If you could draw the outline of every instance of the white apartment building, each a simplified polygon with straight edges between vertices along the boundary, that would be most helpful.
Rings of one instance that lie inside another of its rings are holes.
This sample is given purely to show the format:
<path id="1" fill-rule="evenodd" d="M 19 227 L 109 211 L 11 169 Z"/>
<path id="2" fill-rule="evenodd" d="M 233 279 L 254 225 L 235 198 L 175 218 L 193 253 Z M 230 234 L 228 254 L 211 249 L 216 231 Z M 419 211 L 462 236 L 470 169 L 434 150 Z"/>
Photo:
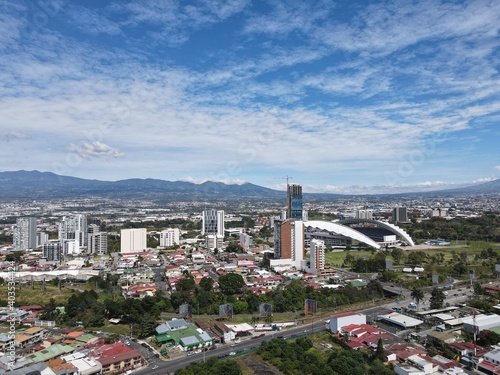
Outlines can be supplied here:
<path id="1" fill-rule="evenodd" d="M 135 228 L 133 229 L 122 229 L 120 237 L 121 237 L 121 253 L 141 252 L 147 248 L 147 233 L 146 228 Z"/>
<path id="2" fill-rule="evenodd" d="M 180 230 L 177 228 L 167 228 L 167 229 L 160 232 L 159 234 L 159 238 L 160 246 L 163 247 L 168 247 L 180 244 Z"/>
<path id="3" fill-rule="evenodd" d="M 13 246 L 14 250 L 19 250 L 36 249 L 37 244 L 36 241 L 37 225 L 37 221 L 35 217 L 23 217 L 21 218 L 17 218 L 15 227 L 13 231 Z"/>
<path id="4" fill-rule="evenodd" d="M 325 267 L 325 246 L 324 241 L 316 239 L 312 239 L 310 246 L 310 269 L 312 274 L 319 275 L 324 271 Z"/>
<path id="5" fill-rule="evenodd" d="M 369 209 L 360 209 L 356 211 L 356 218 L 361 219 L 373 219 L 373 210 Z"/>
<path id="6" fill-rule="evenodd" d="M 95 224 L 90 224 L 88 231 L 88 252 L 91 254 L 98 254 L 102 255 L 107 253 L 107 232 L 101 232 L 99 226 Z"/>
<path id="7" fill-rule="evenodd" d="M 88 229 L 87 224 L 87 219 L 85 215 L 78 214 L 74 216 L 68 217 L 64 217 L 62 221 L 59 224 L 58 233 L 58 237 L 62 244 L 67 240 L 76 240 L 79 248 L 87 245 L 87 233 Z"/>

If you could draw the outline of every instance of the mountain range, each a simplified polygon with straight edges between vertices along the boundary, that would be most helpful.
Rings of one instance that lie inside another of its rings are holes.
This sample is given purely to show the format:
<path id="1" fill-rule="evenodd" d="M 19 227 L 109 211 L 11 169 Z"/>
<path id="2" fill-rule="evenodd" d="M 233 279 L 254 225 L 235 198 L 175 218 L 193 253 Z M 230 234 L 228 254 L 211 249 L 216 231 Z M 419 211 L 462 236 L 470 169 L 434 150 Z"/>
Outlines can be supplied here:
<path id="1" fill-rule="evenodd" d="M 208 181 L 200 184 L 182 181 L 168 181 L 157 179 L 129 179 L 112 182 L 110 181 L 92 180 L 59 175 L 50 172 L 28 171 L 21 170 L 0 172 L 0 200 L 30 200 L 63 199 L 94 197 L 132 199 L 164 200 L 168 201 L 197 200 L 218 201 L 248 199 L 284 199 L 286 192 L 271 189 L 248 183 L 239 185 Z M 441 195 L 445 196 L 463 194 L 500 194 L 500 179 L 492 181 L 460 188 L 420 193 L 397 194 L 398 196 L 415 194 L 436 196 Z M 304 194 L 305 197 L 323 199 L 345 197 L 349 195 L 324 194 Z"/>
<path id="2" fill-rule="evenodd" d="M 91 197 L 134 199 L 188 200 L 236 200 L 240 198 L 281 198 L 287 193 L 280 191 L 274 190 L 249 183 L 245 183 L 241 185 L 209 181 L 199 184 L 182 181 L 168 181 L 156 179 L 127 179 L 113 182 L 109 181 L 93 180 L 58 175 L 50 172 L 28 171 L 14 171 L 0 172 L 0 200 L 36 200 L 66 198 Z"/>

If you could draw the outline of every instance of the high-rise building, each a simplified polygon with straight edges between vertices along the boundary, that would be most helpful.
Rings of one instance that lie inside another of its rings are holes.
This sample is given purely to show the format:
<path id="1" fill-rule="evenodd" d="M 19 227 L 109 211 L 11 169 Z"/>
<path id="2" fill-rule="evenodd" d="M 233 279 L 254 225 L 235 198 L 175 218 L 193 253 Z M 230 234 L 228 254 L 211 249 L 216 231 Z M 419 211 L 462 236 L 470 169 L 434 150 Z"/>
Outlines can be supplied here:
<path id="1" fill-rule="evenodd" d="M 37 246 L 41 246 L 45 243 L 49 241 L 49 237 L 48 233 L 44 232 L 38 232 L 36 233 L 37 241 Z"/>
<path id="2" fill-rule="evenodd" d="M 95 224 L 90 224 L 88 228 L 88 252 L 91 254 L 98 254 L 102 255 L 107 253 L 107 232 L 101 232 L 99 226 Z"/>
<path id="3" fill-rule="evenodd" d="M 361 219 L 373 219 L 373 210 L 369 209 L 361 209 L 356 211 L 356 218 Z"/>
<path id="4" fill-rule="evenodd" d="M 407 208 L 405 207 L 398 207 L 400 206 L 393 208 L 393 220 L 395 223 L 404 222 L 408 222 Z"/>
<path id="5" fill-rule="evenodd" d="M 122 229 L 120 237 L 121 239 L 121 253 L 137 252 L 141 252 L 147 248 L 147 232 L 146 228 L 137 228 L 133 229 Z"/>
<path id="6" fill-rule="evenodd" d="M 224 211 L 220 210 L 210 209 L 202 212 L 202 235 L 204 235 L 206 239 L 206 247 L 212 250 L 216 248 L 220 249 L 223 245 L 224 231 Z"/>
<path id="7" fill-rule="evenodd" d="M 70 217 L 64 217 L 62 221 L 59 224 L 59 228 L 58 237 L 62 244 L 67 240 L 76 240 L 79 248 L 87 245 L 87 231 L 88 233 L 87 219 L 85 215 L 78 214 Z"/>
<path id="8" fill-rule="evenodd" d="M 224 210 L 219 210 L 211 209 L 203 211 L 202 216 L 202 235 L 213 235 L 224 236 Z"/>
<path id="9" fill-rule="evenodd" d="M 159 242 L 161 247 L 168 247 L 181 244 L 180 243 L 180 230 L 177 228 L 169 228 L 165 230 L 164 230 L 159 233 L 160 237 L 159 238 Z"/>
<path id="10" fill-rule="evenodd" d="M 37 244 L 36 240 L 37 236 L 37 219 L 34 217 L 23 217 L 21 218 L 17 218 L 15 227 L 13 231 L 13 246 L 15 250 L 19 250 L 36 249 Z"/>
<path id="11" fill-rule="evenodd" d="M 289 260 L 289 263 L 299 268 L 301 267 L 301 263 L 304 259 L 304 255 L 305 251 L 304 246 L 304 225 L 303 221 L 290 219 L 282 222 L 275 221 L 275 238 L 274 259 Z"/>
<path id="12" fill-rule="evenodd" d="M 50 240 L 43 245 L 43 258 L 44 258 L 49 262 L 60 262 L 61 260 L 61 253 L 62 249 L 61 242 L 58 240 Z"/>
<path id="13" fill-rule="evenodd" d="M 303 216 L 302 199 L 302 186 L 293 184 L 291 185 L 287 185 L 287 219 L 302 220 Z"/>
<path id="14" fill-rule="evenodd" d="M 312 239 L 310 246 L 310 268 L 312 273 L 316 275 L 321 275 L 325 268 L 325 245 L 323 240 Z"/>

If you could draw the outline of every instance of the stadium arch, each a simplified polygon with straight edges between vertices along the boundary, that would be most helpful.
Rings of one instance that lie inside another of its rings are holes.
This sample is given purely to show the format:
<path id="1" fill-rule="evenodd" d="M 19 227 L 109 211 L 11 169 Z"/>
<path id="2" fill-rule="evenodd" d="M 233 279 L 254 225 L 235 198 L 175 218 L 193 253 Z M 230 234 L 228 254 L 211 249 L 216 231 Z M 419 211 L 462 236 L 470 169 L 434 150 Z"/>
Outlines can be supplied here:
<path id="1" fill-rule="evenodd" d="M 409 234 L 401 228 L 393 224 L 376 220 L 370 219 L 363 219 L 353 218 L 351 219 L 345 219 L 338 222 L 340 224 L 344 226 L 348 226 L 350 224 L 358 224 L 362 223 L 373 224 L 380 228 L 386 229 L 394 234 L 400 238 L 409 245 L 413 247 L 415 244 Z M 356 229 L 350 228 L 354 230 Z"/>
<path id="2" fill-rule="evenodd" d="M 382 247 L 379 244 L 364 234 L 348 226 L 337 223 L 332 222 L 320 221 L 305 221 L 304 224 L 305 227 L 314 228 L 331 232 L 347 237 L 351 238 L 359 242 L 361 242 L 369 246 L 379 249 Z"/>

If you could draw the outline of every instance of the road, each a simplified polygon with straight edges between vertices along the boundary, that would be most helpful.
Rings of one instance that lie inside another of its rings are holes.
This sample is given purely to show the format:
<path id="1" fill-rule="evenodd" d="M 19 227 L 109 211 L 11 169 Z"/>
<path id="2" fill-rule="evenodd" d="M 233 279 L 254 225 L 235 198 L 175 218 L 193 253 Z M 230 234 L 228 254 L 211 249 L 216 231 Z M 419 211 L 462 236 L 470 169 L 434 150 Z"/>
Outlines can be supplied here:
<path id="1" fill-rule="evenodd" d="M 302 336 L 323 331 L 325 330 L 325 322 L 323 320 L 304 326 L 291 328 L 281 331 L 267 332 L 264 337 L 256 337 L 252 339 L 245 339 L 233 346 L 229 345 L 219 345 L 216 349 L 207 351 L 167 362 L 157 361 L 150 363 L 148 367 L 132 373 L 138 375 L 159 375 L 172 374 L 177 370 L 183 368 L 192 363 L 197 362 L 202 362 L 210 358 L 225 355 L 230 359 L 229 353 L 234 352 L 242 352 L 238 354 L 247 353 L 258 348 L 262 342 L 275 338 L 283 336 L 284 339 L 289 339 L 293 335 Z M 157 369 L 153 367 L 158 366 Z"/>

